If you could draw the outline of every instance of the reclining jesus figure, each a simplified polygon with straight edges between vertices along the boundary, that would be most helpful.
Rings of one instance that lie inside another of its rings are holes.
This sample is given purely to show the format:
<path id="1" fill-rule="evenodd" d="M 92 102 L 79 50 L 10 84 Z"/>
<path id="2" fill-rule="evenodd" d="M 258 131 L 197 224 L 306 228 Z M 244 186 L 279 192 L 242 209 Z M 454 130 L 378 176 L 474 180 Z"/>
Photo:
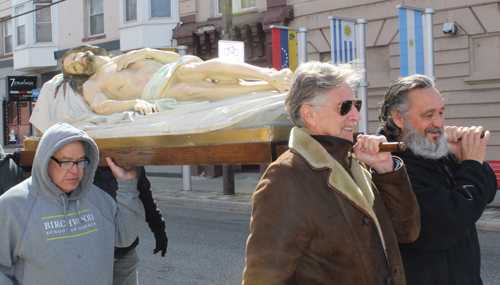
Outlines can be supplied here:
<path id="1" fill-rule="evenodd" d="M 64 78 L 62 84 L 57 87 L 56 94 L 60 87 L 68 83 L 75 92 L 83 96 L 94 112 L 104 115 L 127 111 L 135 111 L 145 115 L 169 108 L 162 106 L 162 101 L 217 101 L 259 91 L 276 90 L 281 93 L 288 91 L 293 73 L 288 69 L 277 70 L 258 67 L 243 63 L 233 63 L 214 59 L 203 61 L 195 56 L 181 56 L 177 53 L 146 48 L 113 57 L 103 49 L 95 46 L 83 45 L 74 48 L 65 53 L 62 59 L 62 71 Z M 258 82 L 247 82 L 243 80 L 262 80 Z"/>

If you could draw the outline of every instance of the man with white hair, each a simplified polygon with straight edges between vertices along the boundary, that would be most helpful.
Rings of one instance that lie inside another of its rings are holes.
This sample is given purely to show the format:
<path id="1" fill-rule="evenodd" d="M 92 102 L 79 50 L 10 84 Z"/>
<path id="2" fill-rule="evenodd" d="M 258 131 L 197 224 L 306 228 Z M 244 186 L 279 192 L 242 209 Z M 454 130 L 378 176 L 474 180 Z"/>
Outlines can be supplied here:
<path id="1" fill-rule="evenodd" d="M 405 276 L 397 243 L 413 242 L 418 235 L 420 225 L 418 206 L 402 161 L 386 152 L 378 152 L 380 143 L 386 142 L 386 138 L 381 136 L 359 136 L 355 145 L 353 139 L 355 125 L 360 119 L 361 101 L 356 99 L 353 91 L 361 73 L 350 65 L 334 65 L 330 63 L 310 62 L 300 65 L 293 76 L 291 88 L 285 102 L 291 121 L 296 125 L 290 133 L 290 149 L 269 166 L 259 183 L 253 197 L 252 217 L 246 251 L 246 266 L 243 276 L 243 284 L 404 284 Z"/>

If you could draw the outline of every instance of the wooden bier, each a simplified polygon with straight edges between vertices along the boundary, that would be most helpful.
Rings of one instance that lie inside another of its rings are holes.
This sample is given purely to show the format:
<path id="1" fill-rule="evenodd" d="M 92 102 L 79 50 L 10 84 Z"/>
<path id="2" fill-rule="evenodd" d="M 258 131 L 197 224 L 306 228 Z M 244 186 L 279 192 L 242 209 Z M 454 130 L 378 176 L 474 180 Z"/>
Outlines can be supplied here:
<path id="1" fill-rule="evenodd" d="M 291 124 L 245 129 L 220 131 L 192 134 L 141 137 L 94 139 L 100 150 L 100 166 L 108 166 L 104 158 L 111 157 L 119 165 L 123 166 L 130 165 L 140 166 L 161 165 L 230 165 L 253 164 L 268 164 L 275 160 L 281 153 L 276 149 L 282 146 L 287 146 L 290 132 L 293 126 Z M 31 166 L 33 161 L 38 141 L 25 141 L 24 148 L 20 154 L 20 166 Z"/>
<path id="2" fill-rule="evenodd" d="M 165 165 L 233 165 L 270 164 L 282 154 L 289 149 L 288 144 L 289 135 L 293 125 L 285 124 L 254 128 L 234 130 L 217 131 L 204 133 L 142 137 L 94 139 L 100 150 L 99 166 L 107 166 L 106 157 L 111 157 L 116 164 L 123 166 L 129 165 L 140 166 Z M 38 140 L 24 140 L 24 147 L 20 155 L 20 166 L 32 166 Z M 381 151 L 403 151 L 406 147 L 401 143 L 387 143 L 382 145 Z"/>

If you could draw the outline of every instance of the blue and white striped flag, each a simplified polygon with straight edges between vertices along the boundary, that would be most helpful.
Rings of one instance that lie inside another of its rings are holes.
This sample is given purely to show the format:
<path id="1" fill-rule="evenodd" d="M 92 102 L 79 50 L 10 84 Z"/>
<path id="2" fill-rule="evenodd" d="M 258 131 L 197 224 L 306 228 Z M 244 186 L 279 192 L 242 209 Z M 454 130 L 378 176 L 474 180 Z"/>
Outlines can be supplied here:
<path id="1" fill-rule="evenodd" d="M 342 19 L 337 19 L 333 18 L 331 21 L 331 25 L 330 30 L 331 30 L 332 52 L 332 62 L 337 63 L 347 63 L 354 60 L 356 56 L 355 26 L 355 22 Z"/>
<path id="2" fill-rule="evenodd" d="M 422 12 L 420 11 L 399 7 L 399 29 L 400 51 L 400 74 L 402 77 L 416 74 L 424 74 L 424 62 L 423 39 L 423 35 Z"/>

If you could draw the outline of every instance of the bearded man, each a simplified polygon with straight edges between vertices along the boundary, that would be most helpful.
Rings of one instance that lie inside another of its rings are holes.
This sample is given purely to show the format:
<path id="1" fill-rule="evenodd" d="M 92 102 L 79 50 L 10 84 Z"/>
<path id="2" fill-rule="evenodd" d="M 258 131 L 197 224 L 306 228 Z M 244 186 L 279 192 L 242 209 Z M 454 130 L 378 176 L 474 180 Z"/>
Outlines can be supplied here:
<path id="1" fill-rule="evenodd" d="M 482 284 L 480 273 L 480 250 L 475 223 L 481 216 L 487 204 L 494 199 L 497 189 L 497 179 L 492 169 L 485 159 L 486 147 L 491 134 L 487 130 L 481 140 L 482 127 L 445 127 L 444 108 L 442 97 L 429 77 L 422 75 L 415 75 L 399 79 L 390 86 L 384 97 L 379 116 L 381 124 L 378 134 L 387 136 L 388 140 L 404 142 L 407 146 L 407 151 L 392 153 L 403 159 L 420 207 L 421 219 L 421 230 L 418 238 L 415 242 L 399 245 L 406 275 L 407 284 Z"/>
<path id="2" fill-rule="evenodd" d="M 277 70 L 254 66 L 244 63 L 229 62 L 216 59 L 204 61 L 195 56 L 189 55 L 181 57 L 178 53 L 146 48 L 129 52 L 125 54 L 112 57 L 104 49 L 93 46 L 83 45 L 74 48 L 66 52 L 62 59 L 62 72 L 64 76 L 64 83 L 69 83 L 70 87 L 78 94 L 82 95 L 96 113 L 103 115 L 110 115 L 114 113 L 128 111 L 135 111 L 145 115 L 162 110 L 166 110 L 180 102 L 204 101 L 217 101 L 261 91 L 274 90 L 283 93 L 288 90 L 293 73 L 288 69 Z M 56 91 L 56 95 L 61 86 L 66 84 L 60 84 Z M 245 82 L 246 79 L 259 82 Z"/>

